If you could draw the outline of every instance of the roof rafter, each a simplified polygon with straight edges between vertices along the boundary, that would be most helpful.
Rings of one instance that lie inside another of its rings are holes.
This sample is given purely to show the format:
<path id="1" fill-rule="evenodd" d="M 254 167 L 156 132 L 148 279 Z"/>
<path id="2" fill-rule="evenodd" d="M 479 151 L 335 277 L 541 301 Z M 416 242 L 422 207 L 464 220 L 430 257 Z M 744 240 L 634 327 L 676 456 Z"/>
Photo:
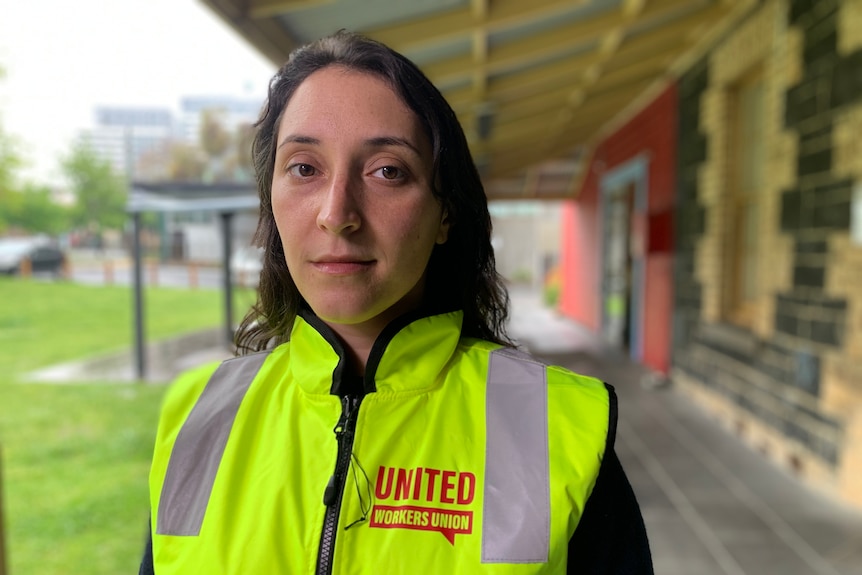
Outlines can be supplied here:
<path id="1" fill-rule="evenodd" d="M 561 122 L 560 113 L 560 107 L 553 108 L 549 107 L 542 113 L 524 117 L 516 121 L 505 123 L 500 123 L 496 126 L 494 135 L 489 143 L 489 147 L 495 151 L 504 148 L 514 142 L 518 142 L 528 138 L 546 139 L 555 133 L 548 126 L 556 126 L 556 131 L 562 131 L 571 126 L 605 121 L 629 99 L 630 95 L 626 91 L 586 103 L 574 111 L 569 120 Z"/>
<path id="2" fill-rule="evenodd" d="M 456 37 L 463 37 L 471 35 L 474 22 L 474 9 L 471 5 L 413 21 L 364 30 L 366 34 L 386 44 L 399 47 L 404 51 L 423 45 L 438 43 Z M 582 4 L 583 0 L 532 0 L 528 3 L 521 0 L 496 0 L 488 5 L 486 26 L 489 33 L 505 27 L 524 23 L 565 13 Z"/>
<path id="3" fill-rule="evenodd" d="M 593 65 L 610 59 L 622 43 L 626 28 L 637 22 L 647 22 L 660 20 L 680 11 L 680 7 L 685 5 L 685 0 L 664 0 L 651 5 L 629 21 L 624 21 L 621 11 L 612 11 L 564 25 L 543 33 L 529 36 L 492 49 L 487 56 L 487 70 L 481 71 L 487 75 L 504 72 L 513 68 L 541 68 L 546 61 L 579 49 L 589 50 L 592 45 L 599 42 L 599 54 L 593 57 Z M 438 85 L 456 81 L 460 78 L 468 77 L 476 72 L 471 68 L 475 60 L 468 54 L 459 54 L 422 67 L 426 74 Z"/>
<path id="4" fill-rule="evenodd" d="M 334 0 L 247 0 L 246 14 L 253 19 L 261 19 L 280 15 L 288 12 L 323 4 L 330 3 Z"/>

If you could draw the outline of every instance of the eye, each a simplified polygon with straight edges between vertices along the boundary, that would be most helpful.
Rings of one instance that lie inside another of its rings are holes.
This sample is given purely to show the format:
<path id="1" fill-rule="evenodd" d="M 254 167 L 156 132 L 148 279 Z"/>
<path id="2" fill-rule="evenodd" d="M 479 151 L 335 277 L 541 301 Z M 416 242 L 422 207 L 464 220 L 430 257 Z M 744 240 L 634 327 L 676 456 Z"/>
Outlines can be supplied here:
<path id="1" fill-rule="evenodd" d="M 394 166 L 384 166 L 374 171 L 374 175 L 375 174 L 384 179 L 389 180 L 396 180 L 404 177 L 405 173 L 401 169 Z"/>
<path id="2" fill-rule="evenodd" d="M 287 170 L 289 174 L 300 177 L 305 178 L 310 177 L 316 174 L 316 170 L 313 166 L 309 164 L 300 163 L 289 166 Z"/>

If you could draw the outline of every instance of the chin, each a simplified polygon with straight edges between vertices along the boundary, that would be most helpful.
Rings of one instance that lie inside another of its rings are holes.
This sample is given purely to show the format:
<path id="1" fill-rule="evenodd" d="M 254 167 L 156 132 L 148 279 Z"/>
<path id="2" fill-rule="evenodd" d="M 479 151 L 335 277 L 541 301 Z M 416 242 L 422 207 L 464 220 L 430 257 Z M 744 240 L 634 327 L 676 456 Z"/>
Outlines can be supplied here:
<path id="1" fill-rule="evenodd" d="M 342 306 L 339 310 L 331 309 L 324 309 L 320 311 L 315 310 L 315 313 L 326 323 L 330 325 L 355 326 L 364 326 L 375 330 L 379 330 L 406 310 L 401 310 L 396 306 L 382 309 L 373 308 L 375 309 L 366 308 L 346 310 Z"/>
<path id="2" fill-rule="evenodd" d="M 349 307 L 344 305 L 345 302 L 339 302 L 340 305 L 320 305 L 316 306 L 312 304 L 311 306 L 317 316 L 327 323 L 346 325 L 352 325 L 364 323 L 372 319 L 379 314 L 367 307 L 358 306 L 356 307 Z"/>

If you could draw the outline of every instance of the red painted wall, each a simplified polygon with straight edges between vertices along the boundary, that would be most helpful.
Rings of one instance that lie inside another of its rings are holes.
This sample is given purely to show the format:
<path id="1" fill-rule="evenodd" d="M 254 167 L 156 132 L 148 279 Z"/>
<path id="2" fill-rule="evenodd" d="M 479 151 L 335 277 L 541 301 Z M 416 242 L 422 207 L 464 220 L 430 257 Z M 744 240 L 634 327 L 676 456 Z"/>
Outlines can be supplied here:
<path id="1" fill-rule="evenodd" d="M 600 327 L 599 298 L 600 284 L 599 263 L 600 253 L 597 241 L 599 233 L 598 203 L 594 197 L 592 202 L 582 197 L 578 202 L 566 202 L 562 207 L 561 237 L 562 247 L 560 256 L 562 281 L 559 304 L 559 309 L 563 314 L 571 317 L 592 330 L 598 331 Z"/>
<path id="2" fill-rule="evenodd" d="M 566 203 L 563 209 L 561 259 L 562 283 L 559 310 L 565 315 L 594 330 L 599 330 L 601 315 L 600 305 L 601 235 L 599 205 L 599 185 L 603 175 L 642 154 L 649 158 L 647 224 L 641 232 L 646 251 L 644 262 L 643 310 L 641 330 L 643 343 L 643 362 L 653 368 L 666 373 L 669 367 L 672 314 L 672 288 L 673 214 L 676 148 L 677 89 L 675 84 L 668 87 L 631 120 L 596 146 L 577 199 Z"/>

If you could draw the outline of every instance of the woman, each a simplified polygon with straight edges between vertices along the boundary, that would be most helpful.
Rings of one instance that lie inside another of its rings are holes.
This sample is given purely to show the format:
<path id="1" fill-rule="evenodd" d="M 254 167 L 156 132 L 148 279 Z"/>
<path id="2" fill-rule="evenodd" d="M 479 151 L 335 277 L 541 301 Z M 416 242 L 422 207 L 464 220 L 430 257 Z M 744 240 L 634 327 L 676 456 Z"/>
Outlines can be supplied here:
<path id="1" fill-rule="evenodd" d="M 152 532 L 141 573 L 652 573 L 649 551 L 638 505 L 613 450 L 616 410 L 613 391 L 599 381 L 542 364 L 511 347 L 505 332 L 508 297 L 494 266 L 487 201 L 461 128 L 444 98 L 411 62 L 383 45 L 343 31 L 295 51 L 272 81 L 253 147 L 261 209 L 256 241 L 266 252 L 256 307 L 244 318 L 237 337 L 240 357 L 184 375 L 170 390 L 162 414 L 151 475 Z"/>

